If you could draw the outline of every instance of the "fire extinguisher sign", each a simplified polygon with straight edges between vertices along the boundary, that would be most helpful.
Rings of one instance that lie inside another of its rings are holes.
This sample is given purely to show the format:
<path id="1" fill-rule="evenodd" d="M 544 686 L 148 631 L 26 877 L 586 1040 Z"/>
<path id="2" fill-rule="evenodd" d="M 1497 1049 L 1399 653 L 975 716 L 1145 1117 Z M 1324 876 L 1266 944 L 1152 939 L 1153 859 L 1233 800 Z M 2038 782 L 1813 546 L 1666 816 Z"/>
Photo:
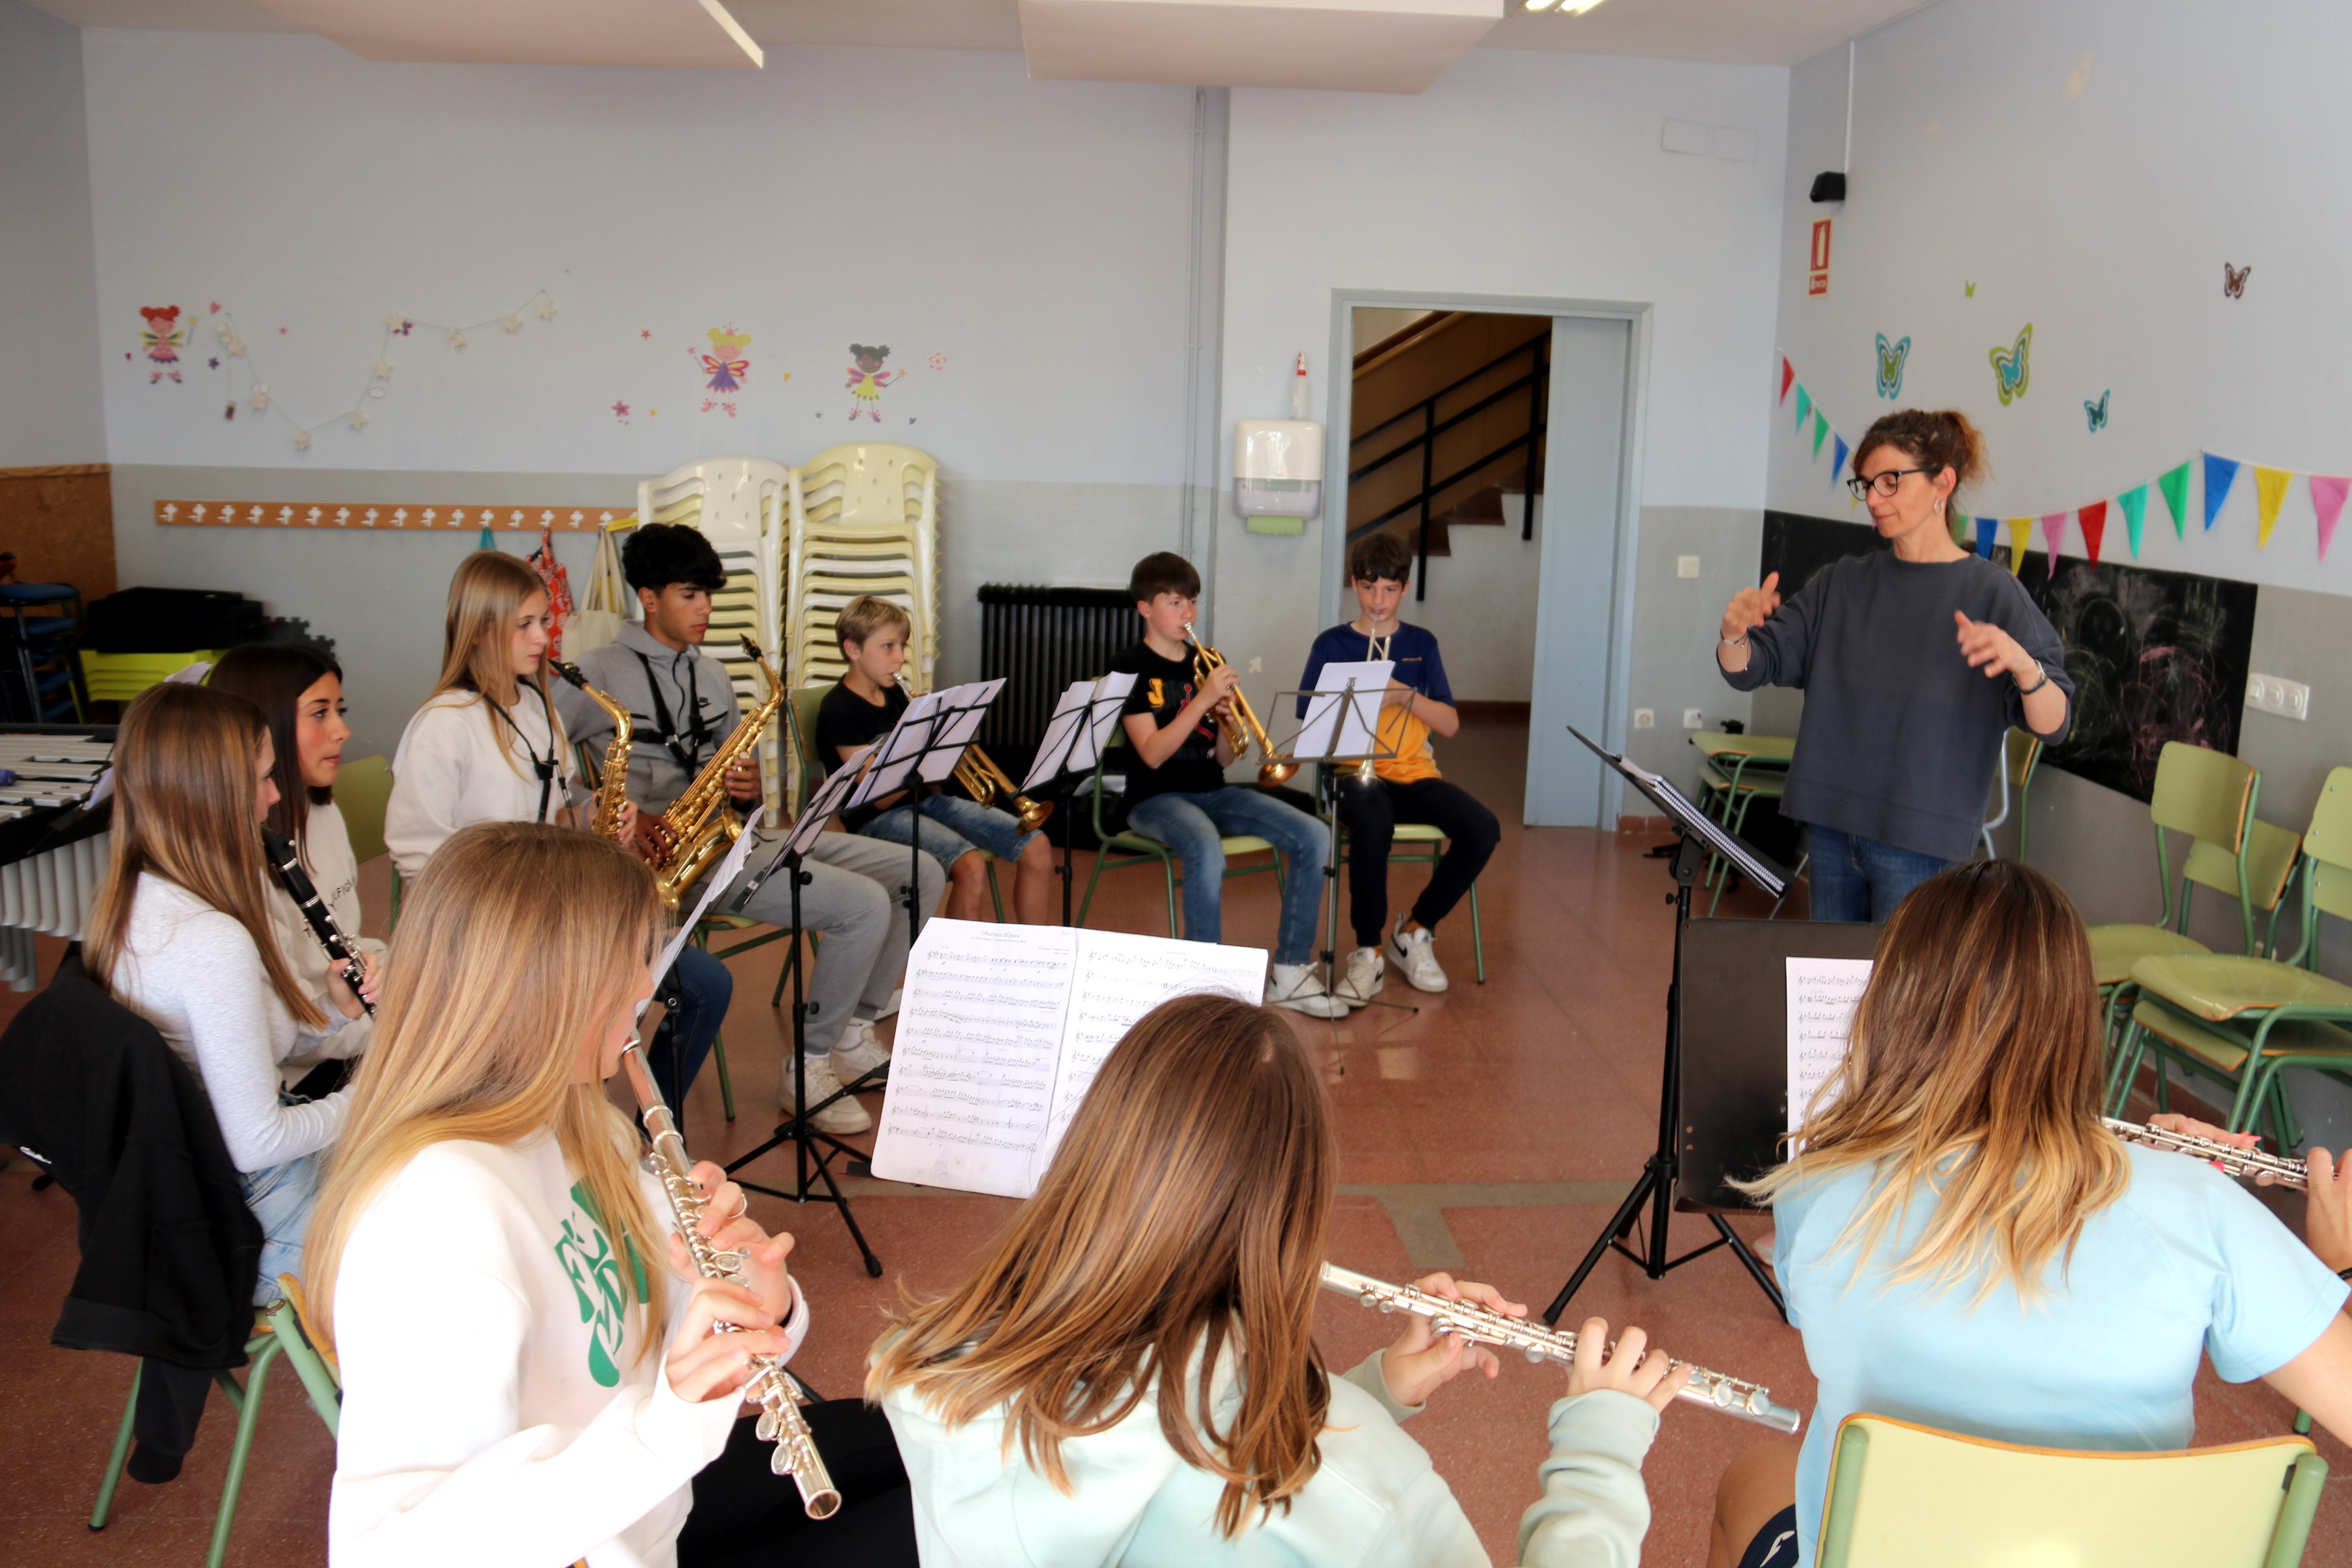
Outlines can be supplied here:
<path id="1" fill-rule="evenodd" d="M 1829 290 L 1832 218 L 1823 217 L 1812 223 L 1809 268 L 1808 297 L 1825 296 Z"/>

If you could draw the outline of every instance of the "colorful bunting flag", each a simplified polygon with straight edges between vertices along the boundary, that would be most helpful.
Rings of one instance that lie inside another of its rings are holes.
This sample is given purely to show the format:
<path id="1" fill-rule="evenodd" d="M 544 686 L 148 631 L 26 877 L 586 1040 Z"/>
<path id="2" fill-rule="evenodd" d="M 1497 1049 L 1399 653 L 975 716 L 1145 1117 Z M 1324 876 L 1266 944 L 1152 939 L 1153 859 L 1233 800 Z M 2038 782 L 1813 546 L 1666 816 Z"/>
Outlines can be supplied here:
<path id="1" fill-rule="evenodd" d="M 1809 390 L 1801 385 L 1797 388 L 1797 409 L 1795 426 L 1796 431 L 1801 434 L 1811 414 L 1812 405 Z"/>
<path id="2" fill-rule="evenodd" d="M 2157 482 L 2170 509 L 2176 529 L 2176 536 L 2185 538 L 2185 521 L 2187 514 L 2187 491 L 2192 462 L 2185 462 L 2158 478 Z M 2138 531 L 2136 527 L 2133 533 L 2133 555 L 2137 556 Z M 2144 511 L 2145 496 L 2143 492 L 2141 507 Z"/>
<path id="3" fill-rule="evenodd" d="M 1843 436 L 1833 434 L 1833 458 L 1831 474 L 1832 485 L 1838 483 L 1845 467 L 1846 458 L 1850 448 Z"/>
<path id="4" fill-rule="evenodd" d="M 2258 548 L 2266 547 L 2289 485 L 2294 476 L 2291 471 L 2255 465 L 2258 504 Z"/>
<path id="5" fill-rule="evenodd" d="M 1786 403 L 1794 377 L 1793 366 L 1784 354 L 1782 364 L 1782 370 L 1779 402 Z"/>
<path id="6" fill-rule="evenodd" d="M 1988 517 L 1977 517 L 1975 521 L 1977 538 L 1977 552 L 1988 561 L 1991 560 L 1999 522 L 1998 519 Z"/>
<path id="7" fill-rule="evenodd" d="M 2117 498 L 2118 504 L 2126 517 L 2131 557 L 2138 559 L 2147 498 L 2147 487 L 2144 484 L 2123 492 Z M 2188 465 L 2184 465 L 2173 472 L 2185 479 Z M 2175 476 L 2168 474 L 2158 484 L 2165 484 Z M 2168 484 L 2165 494 L 2170 499 L 2171 491 Z M 2177 526 L 2180 511 L 2176 509 L 2175 514 Z"/>
<path id="8" fill-rule="evenodd" d="M 2010 541 L 2012 575 L 2021 575 L 2026 546 L 2030 540 L 2031 531 L 2034 520 L 2031 517 L 2016 517 L 2006 520 Z"/>
<path id="9" fill-rule="evenodd" d="M 2315 475 L 2309 476 L 2308 484 L 2317 521 L 2318 556 L 2324 562 L 2346 502 L 2347 491 L 2352 491 L 2352 478 Z"/>
<path id="10" fill-rule="evenodd" d="M 1816 458 L 1830 430 L 1824 415 L 1817 409 L 1814 415 L 1815 426 L 1811 444 L 1811 454 Z"/>
<path id="11" fill-rule="evenodd" d="M 2082 527 L 2087 561 L 2095 567 L 2098 563 L 2105 519 L 2106 502 L 2103 500 L 2080 507 L 2077 514 Z M 2145 488 L 2140 490 L 2141 505 L 2145 503 Z"/>
<path id="12" fill-rule="evenodd" d="M 2204 527 L 2208 531 L 2211 529 L 2223 505 L 2241 466 L 2238 461 L 2209 453 L 2204 454 Z"/>
<path id="13" fill-rule="evenodd" d="M 2043 515 L 2040 520 L 2042 525 L 2048 554 L 2047 572 L 2054 576 L 2063 536 L 2070 514 L 2063 511 Z"/>

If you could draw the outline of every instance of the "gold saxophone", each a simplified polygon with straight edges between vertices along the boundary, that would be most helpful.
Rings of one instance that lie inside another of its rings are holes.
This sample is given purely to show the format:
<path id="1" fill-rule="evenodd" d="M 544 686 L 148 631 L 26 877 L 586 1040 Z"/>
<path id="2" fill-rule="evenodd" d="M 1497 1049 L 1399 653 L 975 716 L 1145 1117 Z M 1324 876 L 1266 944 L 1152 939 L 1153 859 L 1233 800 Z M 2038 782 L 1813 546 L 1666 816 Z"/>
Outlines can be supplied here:
<path id="1" fill-rule="evenodd" d="M 742 829 L 729 804 L 724 777 L 736 763 L 753 752 L 770 722 L 788 700 L 788 692 L 755 642 L 746 636 L 740 639 L 744 649 L 757 663 L 770 688 L 767 697 L 743 719 L 684 791 L 657 818 L 641 818 L 640 835 L 665 907 L 675 913 L 688 891 L 733 846 Z"/>
<path id="2" fill-rule="evenodd" d="M 617 841 L 622 816 L 626 804 L 626 789 L 633 731 L 631 716 L 625 708 L 612 697 L 589 684 L 576 665 L 551 658 L 550 665 L 553 671 L 604 710 L 612 721 L 615 731 L 606 748 L 598 781 L 596 804 L 591 828 L 598 835 Z"/>

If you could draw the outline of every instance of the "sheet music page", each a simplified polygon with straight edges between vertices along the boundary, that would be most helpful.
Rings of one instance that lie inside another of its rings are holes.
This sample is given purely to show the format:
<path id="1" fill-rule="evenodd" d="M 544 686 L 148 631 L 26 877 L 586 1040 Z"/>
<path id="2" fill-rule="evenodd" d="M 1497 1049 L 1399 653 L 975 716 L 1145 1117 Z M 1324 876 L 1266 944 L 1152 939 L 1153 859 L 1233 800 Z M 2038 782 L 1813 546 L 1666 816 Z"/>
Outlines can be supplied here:
<path id="1" fill-rule="evenodd" d="M 1061 1058 L 1054 1082 L 1050 1120 L 1035 1152 L 1027 1191 L 1033 1193 L 1104 1060 L 1135 1022 L 1170 997 L 1200 993 L 1220 993 L 1256 1005 L 1264 1000 L 1266 955 L 1263 950 L 1176 941 L 1090 929 L 1081 931 Z"/>
<path id="2" fill-rule="evenodd" d="M 1393 660 L 1376 661 L 1327 664 L 1316 677 L 1316 690 L 1330 694 L 1309 697 L 1303 725 L 1289 748 L 1290 754 L 1307 759 L 1370 755 L 1376 748 L 1374 731 L 1382 698 L 1394 669 Z M 1354 700 L 1343 700 L 1341 695 L 1353 681 Z"/>
<path id="3" fill-rule="evenodd" d="M 1070 752 L 1073 733 L 1084 721 L 1086 709 L 1095 683 L 1087 680 L 1072 681 L 1057 700 L 1027 778 L 1022 783 L 1019 793 L 1030 794 L 1059 776 L 1065 756 Z"/>
<path id="4" fill-rule="evenodd" d="M 661 953 L 656 975 L 667 974 L 712 901 L 738 878 L 755 843 L 755 834 L 747 826 L 737 837 L 728 855 L 703 879 L 701 894 L 692 911 L 679 926 Z M 646 1005 L 639 1005 L 638 1013 L 642 1016 Z"/>
<path id="5" fill-rule="evenodd" d="M 1866 959 L 1835 959 L 1790 956 L 1786 959 L 1787 1050 L 1787 1131 L 1798 1131 L 1813 1093 L 1835 1070 L 1846 1054 L 1855 1009 L 1870 977 L 1874 962 Z"/>
<path id="6" fill-rule="evenodd" d="M 870 750 L 875 760 L 848 805 L 854 807 L 898 791 L 905 785 L 931 734 L 934 718 L 941 705 L 942 693 L 931 692 L 913 700 L 889 732 Z"/>
<path id="7" fill-rule="evenodd" d="M 1073 771 L 1092 769 L 1121 717 L 1121 710 L 1139 677 L 1134 672 L 1118 672 L 1106 675 L 1096 683 L 1087 744 L 1081 760 L 1073 760 Z"/>
<path id="8" fill-rule="evenodd" d="M 1018 1197 L 1031 1193 L 1034 1154 L 1048 1125 L 1080 935 L 1077 930 L 932 919 L 926 924 L 909 957 L 883 1114 L 878 1124 L 872 1169 L 888 1179 Z"/>
<path id="9" fill-rule="evenodd" d="M 1005 677 L 989 681 L 968 683 L 940 693 L 941 718 L 917 768 L 920 776 L 928 783 L 942 783 L 953 773 L 964 750 L 976 740 L 989 705 L 1007 682 Z"/>

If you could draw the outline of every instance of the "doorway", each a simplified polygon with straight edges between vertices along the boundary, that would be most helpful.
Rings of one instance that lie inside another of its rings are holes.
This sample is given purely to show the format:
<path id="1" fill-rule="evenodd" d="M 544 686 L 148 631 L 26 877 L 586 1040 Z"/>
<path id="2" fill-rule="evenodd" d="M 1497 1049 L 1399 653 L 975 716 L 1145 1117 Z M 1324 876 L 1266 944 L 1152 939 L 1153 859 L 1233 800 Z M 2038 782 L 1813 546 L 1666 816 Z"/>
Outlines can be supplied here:
<path id="1" fill-rule="evenodd" d="M 1614 828 L 1623 784 L 1568 733 L 1570 724 L 1621 752 L 1626 725 L 1642 398 L 1645 379 L 1649 306 L 1637 303 L 1335 290 L 1331 364 L 1358 367 L 1330 387 L 1330 428 L 1349 437 L 1326 440 L 1325 622 L 1353 618 L 1344 560 L 1354 537 L 1397 531 L 1416 554 L 1415 586 L 1405 615 L 1437 632 L 1457 699 L 1527 703 L 1525 824 Z"/>

